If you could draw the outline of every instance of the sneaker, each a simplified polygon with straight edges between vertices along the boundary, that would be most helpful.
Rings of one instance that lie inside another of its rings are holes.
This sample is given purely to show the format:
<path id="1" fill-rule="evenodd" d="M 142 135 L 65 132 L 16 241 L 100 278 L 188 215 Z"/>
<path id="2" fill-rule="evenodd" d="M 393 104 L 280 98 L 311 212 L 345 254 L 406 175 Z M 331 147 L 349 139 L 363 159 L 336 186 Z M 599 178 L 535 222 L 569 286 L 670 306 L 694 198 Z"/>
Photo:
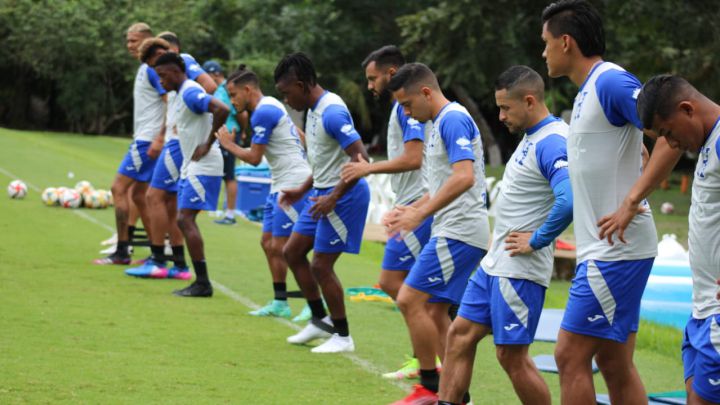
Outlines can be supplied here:
<path id="1" fill-rule="evenodd" d="M 416 357 L 412 357 L 405 355 L 406 360 L 398 370 L 393 372 L 389 372 L 382 375 L 383 378 L 396 380 L 411 379 L 415 379 L 419 377 L 419 371 L 420 367 L 419 362 Z"/>
<path id="2" fill-rule="evenodd" d="M 174 266 L 168 270 L 164 275 L 158 273 L 156 277 L 153 275 L 154 278 L 162 278 L 184 280 L 190 280 L 192 277 L 192 273 L 188 267 L 182 267 Z"/>
<path id="3" fill-rule="evenodd" d="M 355 348 L 353 340 L 351 336 L 343 337 L 336 333 L 334 333 L 327 341 L 316 347 L 310 350 L 313 353 L 333 353 L 350 352 L 354 352 Z"/>
<path id="4" fill-rule="evenodd" d="M 155 260 L 149 259 L 148 261 L 140 266 L 132 268 L 125 270 L 125 274 L 129 276 L 137 277 L 142 278 L 159 278 L 154 275 L 159 274 L 167 273 L 167 269 L 165 268 L 164 263 L 156 262 Z"/>
<path id="5" fill-rule="evenodd" d="M 286 301 L 277 300 L 273 300 L 265 306 L 256 310 L 248 312 L 250 315 L 264 317 L 270 316 L 277 317 L 286 318 L 290 318 L 291 314 L 290 308 Z"/>
<path id="6" fill-rule="evenodd" d="M 437 393 L 431 391 L 419 384 L 413 386 L 413 390 L 408 396 L 403 399 L 399 401 L 394 402 L 390 405 L 433 405 L 437 403 L 439 399 Z"/>
<path id="7" fill-rule="evenodd" d="M 292 322 L 299 323 L 306 322 L 310 320 L 312 316 L 312 313 L 310 307 L 306 304 L 300 313 L 292 319 Z"/>
<path id="8" fill-rule="evenodd" d="M 224 217 L 224 218 L 217 220 L 213 221 L 217 224 L 224 225 L 232 225 L 237 223 L 235 222 L 237 222 L 235 218 L 228 217 Z"/>
<path id="9" fill-rule="evenodd" d="M 99 251 L 100 254 L 109 255 L 113 253 L 117 250 L 117 245 L 113 244 Z M 128 246 L 128 254 L 131 255 L 133 254 L 133 248 L 132 246 Z"/>
<path id="10" fill-rule="evenodd" d="M 131 264 L 136 265 L 142 265 L 150 261 L 152 257 L 153 256 L 148 256 L 142 259 L 133 260 L 131 263 Z"/>
<path id="11" fill-rule="evenodd" d="M 118 236 L 117 233 L 114 233 L 111 237 L 99 243 L 103 246 L 114 245 L 116 245 L 118 240 Z"/>
<path id="12" fill-rule="evenodd" d="M 324 317 L 321 321 L 316 318 L 311 319 L 306 326 L 306 327 L 296 334 L 287 338 L 287 342 L 293 344 L 304 344 L 316 339 L 323 338 L 327 338 L 331 336 L 333 330 L 333 326 L 330 320 L 329 316 Z"/>
<path id="13" fill-rule="evenodd" d="M 213 293 L 213 289 L 211 283 L 203 283 L 196 281 L 187 287 L 183 289 L 173 291 L 173 295 L 184 297 L 212 297 Z"/>
<path id="14" fill-rule="evenodd" d="M 94 260 L 93 263 L 97 265 L 127 265 L 131 264 L 131 260 L 129 256 L 122 256 L 115 252 L 104 258 Z"/>

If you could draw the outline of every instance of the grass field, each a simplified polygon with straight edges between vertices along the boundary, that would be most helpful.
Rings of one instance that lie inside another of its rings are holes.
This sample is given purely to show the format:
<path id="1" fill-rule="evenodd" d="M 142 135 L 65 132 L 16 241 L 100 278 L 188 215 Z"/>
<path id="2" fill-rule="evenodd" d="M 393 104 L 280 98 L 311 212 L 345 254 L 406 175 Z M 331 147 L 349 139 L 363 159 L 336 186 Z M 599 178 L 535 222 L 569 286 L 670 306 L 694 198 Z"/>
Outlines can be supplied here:
<path id="1" fill-rule="evenodd" d="M 31 189 L 25 200 L 0 199 L 0 403 L 115 403 L 384 404 L 400 398 L 411 383 L 392 383 L 380 378 L 378 373 L 395 369 L 411 349 L 400 313 L 389 304 L 348 302 L 350 327 L 357 349 L 353 355 L 311 355 L 308 348 L 288 345 L 284 339 L 295 331 L 290 323 L 247 316 L 249 309 L 270 299 L 271 284 L 259 243 L 260 230 L 256 224 L 243 222 L 233 227 L 216 226 L 206 214 L 198 219 L 205 239 L 209 270 L 217 291 L 212 299 L 181 299 L 169 294 L 185 282 L 131 279 L 123 274 L 123 267 L 101 267 L 90 264 L 100 247 L 97 243 L 112 234 L 113 215 L 111 210 L 71 210 L 43 207 L 38 191 Z M 128 139 L 22 132 L 0 129 L 0 178 L 6 183 L 17 177 L 38 188 L 73 184 L 83 178 L 102 188 L 108 188 L 128 143 Z M 649 392 L 683 389 L 679 331 L 646 324 L 641 327 L 636 361 Z M 516 404 L 511 385 L 497 363 L 491 341 L 480 343 L 471 390 L 475 404 Z M 365 242 L 360 256 L 344 255 L 336 267 L 345 287 L 373 285 L 376 279 L 383 246 Z M 550 287 L 546 307 L 563 307 L 569 283 L 558 282 Z M 555 403 L 560 400 L 557 375 L 545 375 Z M 539 343 L 532 345 L 532 354 L 553 353 L 553 344 Z M 597 392 L 607 392 L 600 377 L 596 377 Z M 291 300 L 295 314 L 303 302 Z M 66 175 L 70 170 L 76 175 L 71 181 Z"/>

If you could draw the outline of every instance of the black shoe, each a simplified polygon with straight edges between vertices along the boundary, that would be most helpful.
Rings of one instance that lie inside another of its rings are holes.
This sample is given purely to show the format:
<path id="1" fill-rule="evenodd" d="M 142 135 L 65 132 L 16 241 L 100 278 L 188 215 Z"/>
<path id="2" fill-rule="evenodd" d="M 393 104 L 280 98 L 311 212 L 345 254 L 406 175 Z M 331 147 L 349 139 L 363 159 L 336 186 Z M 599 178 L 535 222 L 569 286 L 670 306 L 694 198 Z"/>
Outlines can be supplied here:
<path id="1" fill-rule="evenodd" d="M 192 284 L 185 288 L 180 290 L 175 290 L 173 293 L 174 295 L 184 297 L 212 297 L 213 293 L 213 289 L 210 283 L 205 283 L 196 281 L 192 283 Z"/>

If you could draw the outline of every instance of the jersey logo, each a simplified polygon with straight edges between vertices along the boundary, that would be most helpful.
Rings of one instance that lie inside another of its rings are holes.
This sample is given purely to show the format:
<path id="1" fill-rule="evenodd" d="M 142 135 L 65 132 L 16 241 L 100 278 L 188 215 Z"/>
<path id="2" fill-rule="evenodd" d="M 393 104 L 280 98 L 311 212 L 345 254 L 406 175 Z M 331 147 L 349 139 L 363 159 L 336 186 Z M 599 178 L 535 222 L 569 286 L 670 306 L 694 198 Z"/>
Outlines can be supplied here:
<path id="1" fill-rule="evenodd" d="M 506 331 L 510 331 L 519 326 L 519 324 L 515 323 L 511 323 L 511 324 L 504 326 L 504 328 Z"/>
<path id="2" fill-rule="evenodd" d="M 556 169 L 560 169 L 563 168 L 568 167 L 568 162 L 565 160 L 557 160 L 554 165 L 555 170 Z"/>
<path id="3" fill-rule="evenodd" d="M 456 143 L 462 150 L 471 151 L 473 150 L 468 146 L 471 144 L 471 141 L 465 137 L 462 137 L 456 140 Z"/>
<path id="4" fill-rule="evenodd" d="M 200 93 L 197 95 L 197 99 L 200 100 L 204 98 L 205 98 L 206 94 L 204 93 Z"/>
<path id="5" fill-rule="evenodd" d="M 409 124 L 410 129 L 416 130 L 420 130 L 420 128 L 419 121 L 416 120 L 412 118 L 409 118 L 407 121 L 408 126 Z"/>
<path id="6" fill-rule="evenodd" d="M 531 147 L 534 143 L 529 141 L 526 139 L 524 144 L 520 153 L 520 156 L 515 158 L 515 162 L 520 166 L 524 166 L 524 161 L 527 157 L 529 153 L 529 151 Z"/>
<path id="7" fill-rule="evenodd" d="M 443 280 L 439 277 L 428 277 L 428 281 L 431 283 L 433 283 L 438 282 Z"/>
<path id="8" fill-rule="evenodd" d="M 198 71 L 200 70 L 200 66 L 198 65 L 191 65 L 190 67 L 189 65 L 189 70 L 194 71 Z"/>
<path id="9" fill-rule="evenodd" d="M 255 133 L 255 135 L 259 137 L 263 137 L 265 136 L 266 128 L 261 126 L 255 126 L 253 129 Z"/>
<path id="10" fill-rule="evenodd" d="M 352 124 L 346 124 L 341 127 L 341 132 L 342 132 L 348 135 L 354 131 Z"/>
<path id="11" fill-rule="evenodd" d="M 577 110 L 573 118 L 574 119 L 579 119 L 581 114 L 581 109 L 585 98 L 588 93 L 589 92 L 585 91 L 583 92 L 578 94 L 577 98 L 576 99 L 574 109 Z"/>
<path id="12" fill-rule="evenodd" d="M 705 172 L 707 168 L 710 156 L 710 148 L 708 147 L 703 147 L 700 153 L 701 153 L 701 166 L 698 170 L 696 174 L 699 178 L 705 178 Z"/>
<path id="13" fill-rule="evenodd" d="M 595 322 L 600 319 L 604 318 L 604 316 L 599 314 L 587 318 L 589 322 Z"/>
<path id="14" fill-rule="evenodd" d="M 632 98 L 636 100 L 637 100 L 638 97 L 640 92 L 641 92 L 641 88 L 637 88 L 633 91 Z"/>

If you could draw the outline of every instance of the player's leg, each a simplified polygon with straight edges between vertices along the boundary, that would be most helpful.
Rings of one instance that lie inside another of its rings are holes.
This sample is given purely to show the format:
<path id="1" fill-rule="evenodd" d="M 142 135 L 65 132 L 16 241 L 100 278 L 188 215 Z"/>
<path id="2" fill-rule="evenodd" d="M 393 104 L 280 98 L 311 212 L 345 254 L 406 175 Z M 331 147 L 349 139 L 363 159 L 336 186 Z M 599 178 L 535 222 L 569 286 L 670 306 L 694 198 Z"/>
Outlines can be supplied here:
<path id="1" fill-rule="evenodd" d="M 447 336 L 451 321 L 449 314 L 450 303 L 440 302 L 433 302 L 431 301 L 426 304 L 428 313 L 432 319 L 438 331 L 439 338 L 437 342 L 435 352 L 443 362 L 446 350 Z"/>
<path id="2" fill-rule="evenodd" d="M 600 341 L 595 359 L 607 385 L 612 402 L 621 404 L 624 403 L 642 403 L 647 400 L 647 395 L 645 389 L 633 360 L 633 356 L 637 333 L 631 333 L 628 337 L 626 342 L 622 343 L 604 339 Z"/>
<path id="3" fill-rule="evenodd" d="M 152 240 L 152 230 L 151 217 L 147 209 L 147 193 L 149 186 L 149 182 L 135 182 L 132 188 L 132 192 L 131 197 L 134 203 L 137 208 L 145 230 L 148 236 L 148 239 Z"/>
<path id="4" fill-rule="evenodd" d="M 382 269 L 380 275 L 379 280 L 379 284 L 382 290 L 392 298 L 395 300 L 402 284 L 407 275 L 408 271 L 398 270 L 392 270 Z"/>
<path id="5" fill-rule="evenodd" d="M 287 303 L 286 275 L 287 271 L 287 265 L 282 254 L 282 248 L 289 238 L 274 238 L 271 232 L 263 232 L 261 238 L 261 246 L 265 254 L 271 274 L 274 295 L 273 300 L 263 307 L 249 312 L 250 315 L 259 316 L 274 316 L 288 318 L 292 314 Z"/>
<path id="6" fill-rule="evenodd" d="M 169 238 L 173 254 L 172 255 L 173 267 L 169 269 L 168 278 L 173 278 L 186 280 L 192 277 L 185 259 L 184 246 L 184 238 L 176 220 L 178 211 L 177 191 L 174 193 L 167 193 L 166 198 L 166 208 L 168 213 L 169 223 Z"/>
<path id="7" fill-rule="evenodd" d="M 111 187 L 112 194 L 115 201 L 114 208 L 116 223 L 117 239 L 115 251 L 105 258 L 94 260 L 95 264 L 130 264 L 128 222 L 130 209 L 129 204 L 130 196 L 129 191 L 135 180 L 123 174 L 118 173 L 115 178 Z"/>
<path id="8" fill-rule="evenodd" d="M 561 404 L 595 403 L 595 392 L 592 373 L 592 359 L 597 351 L 600 339 L 590 336 L 581 335 L 561 329 L 558 336 L 558 341 L 555 350 L 555 357 L 559 371 L 561 391 Z"/>
<path id="9" fill-rule="evenodd" d="M 163 190 L 151 186 L 147 190 L 147 204 L 146 209 L 153 220 L 151 224 L 153 228 L 150 233 L 149 231 L 151 255 L 148 261 L 137 267 L 128 269 L 124 272 L 130 276 L 146 278 L 150 277 L 157 278 L 164 278 L 167 274 L 167 270 L 165 266 L 164 241 L 167 232 L 169 220 L 166 205 L 166 197 L 167 193 Z"/>
<path id="10" fill-rule="evenodd" d="M 529 345 L 496 345 L 496 353 L 498 360 L 510 379 L 516 393 L 523 404 L 528 404 L 549 405 L 551 402 L 550 392 L 548 387 L 529 355 Z"/>
<path id="11" fill-rule="evenodd" d="M 235 156 L 224 149 L 221 148 L 223 159 L 223 181 L 225 186 L 226 202 L 226 207 L 223 218 L 213 221 L 218 224 L 231 225 L 236 223 L 235 217 L 235 210 L 238 187 L 235 178 L 234 169 L 235 171 Z"/>
<path id="12" fill-rule="evenodd" d="M 486 325 L 475 322 L 458 316 L 452 323 L 448 331 L 447 340 L 447 347 L 444 359 L 440 382 L 439 398 L 450 403 L 461 403 L 465 394 L 469 390 L 476 351 L 477 343 L 490 332 L 490 328 Z"/>

